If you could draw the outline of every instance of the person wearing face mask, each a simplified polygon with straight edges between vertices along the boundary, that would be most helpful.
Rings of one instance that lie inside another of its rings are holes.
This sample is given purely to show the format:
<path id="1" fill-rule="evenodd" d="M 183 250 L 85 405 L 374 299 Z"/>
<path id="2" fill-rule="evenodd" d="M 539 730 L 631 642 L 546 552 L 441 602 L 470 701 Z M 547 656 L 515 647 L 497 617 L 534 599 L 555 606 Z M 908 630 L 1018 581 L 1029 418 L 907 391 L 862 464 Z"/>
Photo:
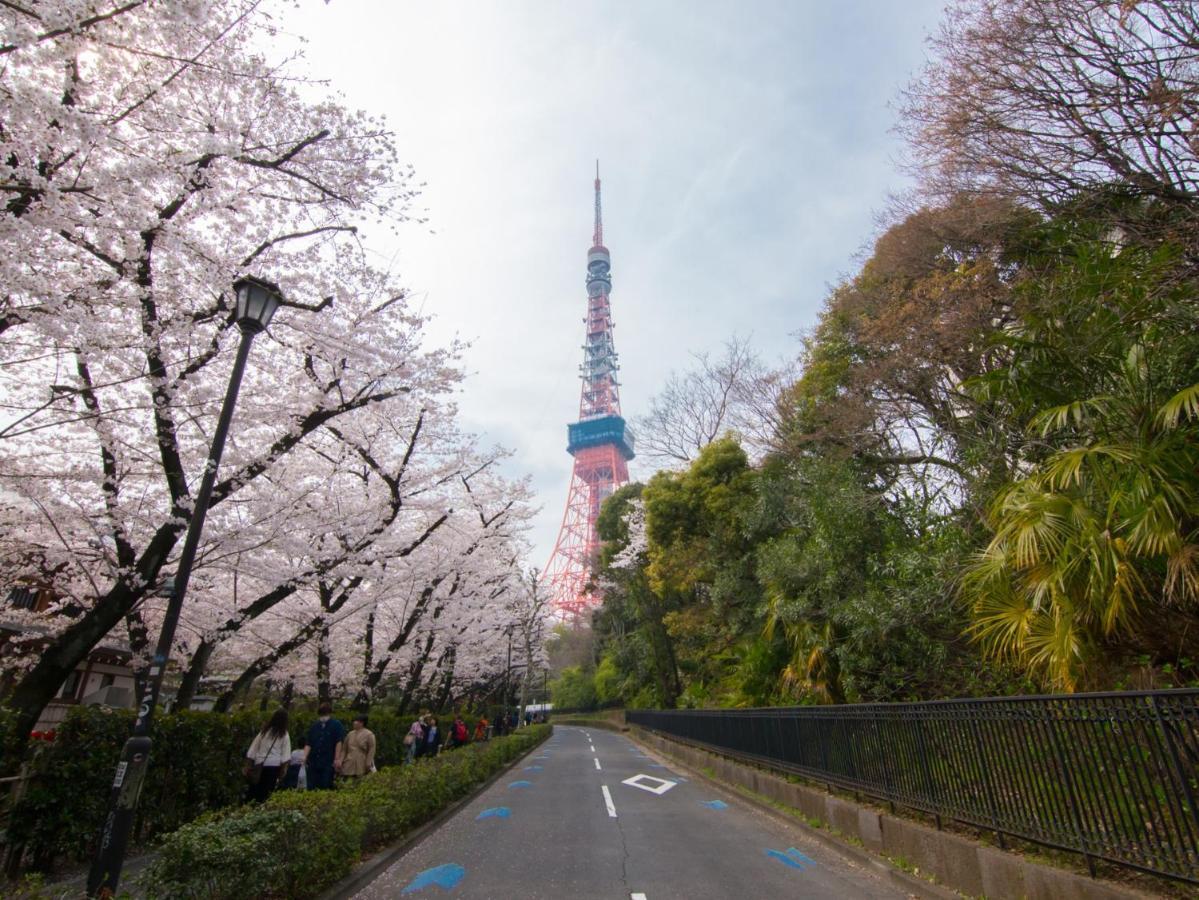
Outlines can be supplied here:
<path id="1" fill-rule="evenodd" d="M 320 789 L 332 789 L 334 785 L 334 775 L 341 768 L 343 749 L 343 742 L 346 736 L 346 729 L 340 721 L 332 717 L 332 706 L 324 702 L 318 709 L 318 719 L 309 728 L 304 749 L 305 755 L 304 759 L 309 790 Z"/>

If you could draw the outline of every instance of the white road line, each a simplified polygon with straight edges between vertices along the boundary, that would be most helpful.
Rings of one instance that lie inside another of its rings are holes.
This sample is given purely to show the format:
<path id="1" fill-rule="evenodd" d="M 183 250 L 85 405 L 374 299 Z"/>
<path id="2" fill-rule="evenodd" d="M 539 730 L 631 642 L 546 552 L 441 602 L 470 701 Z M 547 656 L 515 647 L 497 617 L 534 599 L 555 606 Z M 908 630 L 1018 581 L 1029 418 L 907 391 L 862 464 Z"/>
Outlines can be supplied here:
<path id="1" fill-rule="evenodd" d="M 647 900 L 646 894 L 642 893 L 632 893 L 630 896 L 630 900 Z"/>
<path id="2" fill-rule="evenodd" d="M 600 762 L 597 757 L 594 760 L 596 769 L 598 770 L 602 770 L 602 768 Z"/>
<path id="3" fill-rule="evenodd" d="M 616 818 L 617 814 L 608 786 L 602 785 L 602 792 L 609 817 Z"/>

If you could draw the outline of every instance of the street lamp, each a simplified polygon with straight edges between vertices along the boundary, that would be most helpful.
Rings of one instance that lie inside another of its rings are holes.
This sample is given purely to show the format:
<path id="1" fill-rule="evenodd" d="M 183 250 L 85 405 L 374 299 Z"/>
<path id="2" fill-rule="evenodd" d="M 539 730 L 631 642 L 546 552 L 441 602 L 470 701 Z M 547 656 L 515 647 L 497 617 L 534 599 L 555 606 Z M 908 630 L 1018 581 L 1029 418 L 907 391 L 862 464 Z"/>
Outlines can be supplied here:
<path id="1" fill-rule="evenodd" d="M 504 630 L 508 638 L 507 649 L 507 658 L 505 671 L 503 705 L 502 722 L 503 727 L 500 734 L 505 734 L 509 731 L 508 724 L 508 709 L 510 694 L 510 687 L 512 636 L 515 625 L 510 625 Z"/>
<path id="2" fill-rule="evenodd" d="M 194 504 L 174 578 L 167 585 L 168 604 L 132 735 L 124 746 L 111 788 L 107 813 L 88 879 L 89 897 L 108 898 L 114 896 L 118 886 L 129 836 L 148 765 L 151 746 L 150 729 L 196 554 L 224 446 L 253 339 L 268 326 L 282 299 L 279 289 L 269 282 L 247 277 L 235 281 L 236 306 L 234 320 L 242 334 L 199 489 Z"/>

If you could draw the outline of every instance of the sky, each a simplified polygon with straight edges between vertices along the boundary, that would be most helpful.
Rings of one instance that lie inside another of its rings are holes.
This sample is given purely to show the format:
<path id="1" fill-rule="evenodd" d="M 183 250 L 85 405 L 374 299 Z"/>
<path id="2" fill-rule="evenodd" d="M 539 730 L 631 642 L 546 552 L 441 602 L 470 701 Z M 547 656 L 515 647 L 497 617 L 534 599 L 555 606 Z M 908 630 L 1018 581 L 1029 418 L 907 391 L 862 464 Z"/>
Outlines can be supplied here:
<path id="1" fill-rule="evenodd" d="M 534 523 L 532 565 L 544 567 L 557 536 L 571 470 L 565 427 L 578 413 L 586 254 L 591 242 L 594 168 L 598 158 L 603 186 L 604 237 L 612 256 L 612 305 L 626 419 L 642 415 L 671 372 L 689 369 L 693 352 L 718 352 L 733 334 L 748 338 L 767 362 L 796 357 L 800 336 L 814 325 L 830 286 L 851 272 L 875 235 L 889 195 L 905 188 L 893 101 L 926 59 L 925 39 L 938 25 L 943 0 L 688 0 L 492 0 L 421 2 L 402 0 L 310 0 L 289 13 L 283 28 L 305 41 L 306 70 L 329 81 L 347 105 L 387 116 L 399 153 L 425 185 L 415 211 L 428 222 L 365 235 L 379 262 L 399 273 L 418 306 L 433 317 L 431 340 L 467 339 L 467 380 L 459 398 L 463 427 L 515 451 L 509 474 L 530 474 L 541 510 Z M 633 478 L 652 470 L 634 460 Z"/>

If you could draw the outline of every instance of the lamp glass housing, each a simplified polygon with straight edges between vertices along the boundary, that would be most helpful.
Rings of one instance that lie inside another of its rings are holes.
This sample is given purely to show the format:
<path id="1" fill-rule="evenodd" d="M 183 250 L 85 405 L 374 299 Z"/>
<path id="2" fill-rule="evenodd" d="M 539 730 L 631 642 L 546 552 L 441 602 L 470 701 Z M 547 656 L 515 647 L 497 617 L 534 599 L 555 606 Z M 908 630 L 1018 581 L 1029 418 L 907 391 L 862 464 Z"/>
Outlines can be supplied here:
<path id="1" fill-rule="evenodd" d="M 278 287 L 268 282 L 253 278 L 244 278 L 235 282 L 236 302 L 235 322 L 244 330 L 256 333 L 266 329 L 282 300 L 281 294 Z"/>

